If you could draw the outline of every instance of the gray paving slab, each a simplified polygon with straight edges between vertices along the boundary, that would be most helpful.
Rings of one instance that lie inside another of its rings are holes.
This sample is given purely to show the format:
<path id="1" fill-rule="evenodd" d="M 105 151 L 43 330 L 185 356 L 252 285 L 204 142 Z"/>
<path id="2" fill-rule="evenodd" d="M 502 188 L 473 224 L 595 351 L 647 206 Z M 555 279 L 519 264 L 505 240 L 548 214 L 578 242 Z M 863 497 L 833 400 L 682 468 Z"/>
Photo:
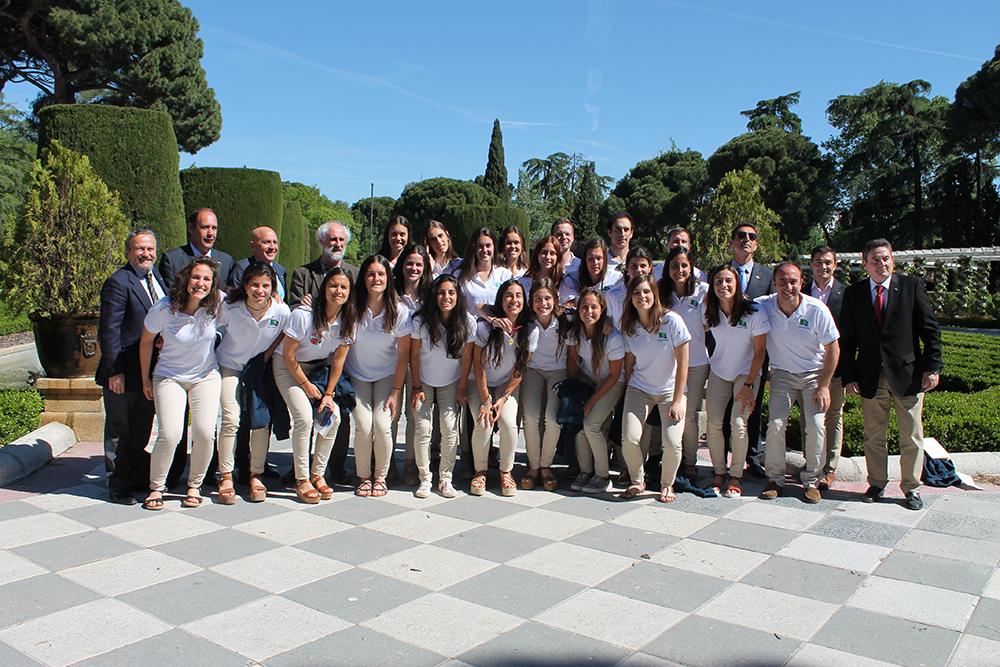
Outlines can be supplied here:
<path id="1" fill-rule="evenodd" d="M 174 629 L 163 633 L 105 653 L 78 663 L 75 667 L 120 667 L 124 665 L 211 665 L 215 667 L 244 667 L 248 665 L 247 659 L 214 643 L 179 629 Z"/>
<path id="2" fill-rule="evenodd" d="M 55 574 L 50 573 L 20 580 L 0 587 L 0 599 L 7 602 L 0 605 L 0 629 L 27 621 L 69 607 L 92 601 L 102 597 L 97 593 Z"/>
<path id="3" fill-rule="evenodd" d="M 977 595 L 982 593 L 994 570 L 988 566 L 972 563 L 960 563 L 954 560 L 911 552 L 893 551 L 872 574 L 884 577 L 902 580 Z"/>
<path id="4" fill-rule="evenodd" d="M 209 568 L 224 562 L 235 560 L 275 548 L 277 543 L 268 539 L 236 530 L 227 528 L 222 530 L 179 540 L 157 546 L 156 550 L 174 557 L 194 564 L 204 568 Z"/>
<path id="5" fill-rule="evenodd" d="M 945 666 L 961 634 L 953 631 L 849 607 L 845 607 L 836 613 L 812 640 L 813 643 L 871 658 L 904 665 Z M 893 604 L 890 599 L 885 604 Z"/>
<path id="6" fill-rule="evenodd" d="M 843 603 L 855 593 L 865 579 L 863 575 L 836 568 L 810 562 L 778 556 L 774 556 L 760 565 L 742 579 L 743 583 L 811 599 L 838 604 Z"/>
<path id="7" fill-rule="evenodd" d="M 1000 642 L 1000 600 L 989 598 L 981 598 L 978 603 L 973 614 L 965 628 L 966 632 L 995 641 Z"/>
<path id="8" fill-rule="evenodd" d="M 886 547 L 894 547 L 906 534 L 909 530 L 904 527 L 834 515 L 822 520 L 810 528 L 809 532 L 845 540 Z"/>
<path id="9" fill-rule="evenodd" d="M 314 507 L 301 510 L 315 513 L 330 518 L 356 525 L 360 525 L 406 512 L 409 508 L 376 498 L 365 498 L 353 496 L 347 499 L 329 503 L 323 503 Z"/>
<path id="10" fill-rule="evenodd" d="M 528 622 L 495 639 L 464 653 L 459 656 L 462 661 L 476 667 L 505 667 L 509 665 L 550 665 L 569 664 L 599 667 L 616 665 L 629 655 L 629 651 L 620 647 L 533 622 Z"/>
<path id="11" fill-rule="evenodd" d="M 315 554 L 354 565 L 358 565 L 377 559 L 386 555 L 414 547 L 420 543 L 408 539 L 365 528 L 357 527 L 300 543 L 295 547 Z"/>
<path id="12" fill-rule="evenodd" d="M 29 544 L 14 548 L 12 552 L 29 559 L 52 571 L 57 571 L 139 550 L 137 545 L 100 531 L 90 531 Z"/>
<path id="13" fill-rule="evenodd" d="M 554 606 L 586 589 L 583 585 L 508 566 L 500 566 L 451 586 L 441 592 L 448 595 L 517 616 L 530 617 Z"/>
<path id="14" fill-rule="evenodd" d="M 777 552 L 797 536 L 797 532 L 783 529 L 724 518 L 722 518 L 689 536 L 694 539 L 770 554 Z"/>
<path id="15" fill-rule="evenodd" d="M 786 484 L 784 488 L 783 495 L 773 500 L 767 501 L 762 501 L 770 505 L 805 510 L 820 513 L 828 513 L 834 511 L 844 500 L 836 494 L 831 497 L 825 497 L 818 504 L 807 503 L 803 501 L 803 490 L 801 486 Z"/>
<path id="16" fill-rule="evenodd" d="M 230 527 L 250 521 L 258 520 L 285 513 L 295 511 L 285 506 L 280 506 L 276 503 L 250 503 L 239 500 L 233 505 L 224 505 L 217 503 L 208 503 L 197 509 L 197 518 L 213 522 L 222 526 Z"/>
<path id="17" fill-rule="evenodd" d="M 118 599 L 176 626 L 191 622 L 250 602 L 267 596 L 268 592 L 210 571 L 203 571 L 120 595 Z"/>
<path id="18" fill-rule="evenodd" d="M 567 538 L 566 542 L 621 555 L 631 558 L 643 558 L 647 559 L 665 547 L 679 540 L 679 538 L 669 535 L 618 525 L 604 523 Z"/>
<path id="19" fill-rule="evenodd" d="M 36 661 L 5 643 L 0 641 L 0 663 L 6 667 L 40 667 L 42 664 Z"/>
<path id="20" fill-rule="evenodd" d="M 307 584 L 283 593 L 284 597 L 309 607 L 355 623 L 359 623 L 412 600 L 427 594 L 427 589 L 363 569 L 353 568 L 332 576 Z"/>
<path id="21" fill-rule="evenodd" d="M 332 666 L 355 667 L 359 665 L 402 665 L 417 667 L 429 667 L 440 664 L 444 658 L 440 655 L 397 640 L 374 630 L 360 626 L 353 626 L 265 660 L 268 667 L 321 667 Z"/>
<path id="22" fill-rule="evenodd" d="M 12 502 L 0 503 L 0 521 L 19 518 L 44 512 L 44 510 L 29 503 L 21 501 L 14 501 Z"/>
<path id="23" fill-rule="evenodd" d="M 714 577 L 652 563 L 643 562 L 631 567 L 599 584 L 597 588 L 623 596 L 683 611 L 694 611 L 729 587 L 732 582 Z"/>
<path id="24" fill-rule="evenodd" d="M 674 502 L 670 504 L 670 509 L 716 517 L 721 517 L 751 501 L 743 499 L 729 499 L 720 497 L 714 498 L 700 498 L 689 493 L 678 493 Z"/>
<path id="25" fill-rule="evenodd" d="M 601 521 L 610 521 L 622 515 L 635 509 L 635 503 L 611 497 L 595 502 L 591 499 L 587 502 L 580 502 L 580 495 L 574 494 L 544 505 L 545 509 Z"/>
<path id="26" fill-rule="evenodd" d="M 528 510 L 528 506 L 485 497 L 462 496 L 448 501 L 431 506 L 426 510 L 433 513 L 473 522 L 486 523 Z"/>
<path id="27" fill-rule="evenodd" d="M 950 535 L 1000 542 L 1000 520 L 962 514 L 954 512 L 945 512 L 929 511 L 917 526 L 921 530 L 943 533 Z"/>
<path id="28" fill-rule="evenodd" d="M 435 542 L 435 546 L 501 563 L 508 561 L 536 550 L 553 542 L 541 537 L 515 532 L 494 526 L 485 525 Z"/>
<path id="29" fill-rule="evenodd" d="M 774 634 L 697 616 L 693 614 L 668 630 L 643 648 L 643 652 L 694 667 L 714 667 L 718 665 L 782 665 L 801 644 L 798 640 L 778 637 Z"/>
<path id="30" fill-rule="evenodd" d="M 95 528 L 101 528 L 121 523 L 143 519 L 153 516 L 152 512 L 142 509 L 141 505 L 126 506 L 109 503 L 96 503 L 67 510 L 59 514 L 70 519 Z"/>

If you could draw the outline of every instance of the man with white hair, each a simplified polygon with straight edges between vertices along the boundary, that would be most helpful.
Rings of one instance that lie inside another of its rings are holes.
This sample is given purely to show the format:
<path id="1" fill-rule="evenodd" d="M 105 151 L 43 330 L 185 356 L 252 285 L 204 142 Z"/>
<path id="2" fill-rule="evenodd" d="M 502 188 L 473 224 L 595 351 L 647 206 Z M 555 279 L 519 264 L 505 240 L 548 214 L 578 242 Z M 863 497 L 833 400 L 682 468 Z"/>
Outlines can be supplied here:
<path id="1" fill-rule="evenodd" d="M 298 306 L 306 295 L 316 298 L 325 273 L 338 266 L 346 271 L 352 282 L 356 279 L 358 268 L 343 261 L 344 256 L 351 239 L 351 233 L 348 227 L 340 221 L 333 220 L 321 224 L 316 232 L 316 241 L 321 251 L 318 258 L 298 268 L 293 272 L 286 301 L 291 308 Z"/>

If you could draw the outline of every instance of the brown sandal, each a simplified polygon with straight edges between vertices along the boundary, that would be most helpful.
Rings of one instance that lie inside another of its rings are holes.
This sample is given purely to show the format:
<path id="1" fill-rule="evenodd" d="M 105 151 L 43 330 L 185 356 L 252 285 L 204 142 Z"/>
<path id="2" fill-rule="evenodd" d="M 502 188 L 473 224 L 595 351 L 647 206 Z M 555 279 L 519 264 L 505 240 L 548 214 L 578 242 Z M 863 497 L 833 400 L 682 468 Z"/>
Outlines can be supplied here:
<path id="1" fill-rule="evenodd" d="M 657 500 L 662 503 L 670 503 L 675 501 L 676 497 L 672 486 L 668 486 L 662 490 Z"/>
<path id="2" fill-rule="evenodd" d="M 200 488 L 188 487 L 185 498 L 181 500 L 181 505 L 186 508 L 196 508 L 201 506 L 204 500 L 200 492 Z"/>
<path id="3" fill-rule="evenodd" d="M 311 482 L 307 479 L 303 479 L 296 482 L 296 495 L 299 501 L 308 504 L 318 504 L 321 497 L 320 492 L 315 489 Z"/>
<path id="4" fill-rule="evenodd" d="M 521 479 L 520 485 L 522 490 L 532 490 L 536 485 L 539 473 L 539 469 L 535 468 L 529 468 L 525 474 Z"/>
<path id="5" fill-rule="evenodd" d="M 485 493 L 487 478 L 487 471 L 477 471 L 470 482 L 470 495 L 481 496 Z"/>
<path id="6" fill-rule="evenodd" d="M 162 492 L 158 491 L 150 491 L 143 504 L 144 508 L 151 511 L 158 511 L 163 509 L 164 503 Z"/>
<path id="7" fill-rule="evenodd" d="M 368 479 L 360 480 L 360 481 L 355 490 L 355 495 L 359 497 L 370 497 L 372 494 L 372 481 Z"/>
<path id="8" fill-rule="evenodd" d="M 710 487 L 717 490 L 721 490 L 724 484 L 724 475 L 719 474 L 715 474 L 712 479 Z"/>
<path id="9" fill-rule="evenodd" d="M 331 500 L 334 494 L 334 491 L 326 482 L 322 475 L 314 475 L 310 480 L 314 487 L 320 494 L 322 500 Z"/>
<path id="10" fill-rule="evenodd" d="M 558 489 L 559 484 L 558 480 L 548 467 L 540 468 L 543 487 L 546 491 L 554 491 Z"/>
<path id="11" fill-rule="evenodd" d="M 617 495 L 619 499 L 630 500 L 635 498 L 645 492 L 645 485 L 636 485 L 632 484 L 623 492 Z"/>
<path id="12" fill-rule="evenodd" d="M 511 471 L 500 471 L 500 481 L 501 495 L 507 497 L 511 497 L 515 495 L 517 486 Z"/>
<path id="13" fill-rule="evenodd" d="M 379 478 L 372 483 L 371 497 L 383 497 L 387 495 L 388 489 L 385 479 Z"/>
<path id="14" fill-rule="evenodd" d="M 236 494 L 233 482 L 233 476 L 231 472 L 221 474 L 217 489 L 218 503 L 224 505 L 232 505 L 236 503 Z"/>
<path id="15" fill-rule="evenodd" d="M 251 474 L 249 482 L 249 501 L 255 503 L 263 502 L 266 500 L 267 492 L 267 488 L 260 480 L 258 474 Z"/>

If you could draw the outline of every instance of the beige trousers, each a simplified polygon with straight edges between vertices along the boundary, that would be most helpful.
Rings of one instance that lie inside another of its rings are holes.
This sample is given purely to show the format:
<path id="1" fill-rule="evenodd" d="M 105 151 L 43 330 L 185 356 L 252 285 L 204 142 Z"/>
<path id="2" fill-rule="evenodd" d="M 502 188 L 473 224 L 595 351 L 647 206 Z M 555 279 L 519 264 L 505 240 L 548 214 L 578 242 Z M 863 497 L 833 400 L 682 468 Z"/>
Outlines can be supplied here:
<path id="1" fill-rule="evenodd" d="M 335 441 L 340 419 L 339 409 L 333 411 L 335 423 L 324 437 L 316 433 L 314 454 L 310 468 L 310 437 L 313 431 L 314 413 L 312 402 L 294 379 L 281 356 L 277 355 L 273 359 L 273 370 L 276 385 L 288 408 L 292 424 L 293 468 L 296 480 L 310 479 L 310 476 L 323 475 Z M 307 377 L 311 370 L 324 362 L 299 362 L 303 371 Z M 322 392 L 326 387 L 318 387 Z"/>
<path id="2" fill-rule="evenodd" d="M 742 403 L 735 400 L 735 395 L 741 391 L 747 379 L 746 375 L 737 376 L 733 381 L 727 381 L 711 372 L 708 379 L 707 394 L 707 440 L 714 474 L 721 475 L 726 473 L 726 458 L 723 426 L 726 409 L 729 401 L 733 400 L 733 407 L 730 418 L 732 452 L 729 467 L 729 477 L 737 479 L 742 479 L 748 448 L 747 422 L 752 409 L 745 409 Z M 758 379 L 752 390 L 753 396 L 757 395 Z"/>
<path id="3" fill-rule="evenodd" d="M 778 369 L 772 369 L 770 379 L 769 417 L 765 445 L 765 472 L 768 480 L 780 485 L 784 485 L 786 464 L 785 457 L 786 447 L 785 438 L 788 419 L 793 403 L 799 402 L 801 418 L 805 426 L 805 438 L 803 442 L 803 452 L 805 459 L 805 466 L 800 475 L 801 482 L 806 487 L 815 486 L 820 475 L 823 461 L 823 449 L 825 445 L 825 414 L 819 410 L 813 399 L 820 375 L 819 371 L 810 373 L 792 373 Z"/>
<path id="4" fill-rule="evenodd" d="M 583 427 L 578 433 L 575 440 L 577 457 L 581 472 L 597 475 L 605 479 L 609 478 L 610 474 L 609 468 L 607 431 L 610 426 L 612 412 L 623 394 L 625 387 L 624 383 L 619 382 L 601 397 L 594 405 L 589 415 L 584 416 Z"/>
<path id="5" fill-rule="evenodd" d="M 825 447 L 822 473 L 835 472 L 839 464 L 843 441 L 843 415 L 845 400 L 845 390 L 840 378 L 833 378 L 830 387 L 831 404 L 825 416 Z"/>
<path id="6" fill-rule="evenodd" d="M 234 472 L 234 450 L 240 422 L 241 412 L 238 396 L 240 381 L 240 372 L 221 366 L 221 396 L 222 420 L 218 442 L 218 450 L 219 456 L 218 469 L 222 474 Z M 270 438 L 270 429 L 266 427 L 250 430 L 250 473 L 259 474 L 264 471 Z"/>
<path id="7" fill-rule="evenodd" d="M 899 427 L 899 445 L 900 453 L 901 489 L 904 493 L 919 489 L 922 484 L 920 480 L 923 467 L 923 437 L 922 416 L 923 392 L 912 396 L 898 396 L 892 393 L 884 377 L 881 377 L 875 396 L 870 399 L 861 398 L 861 404 L 864 422 L 864 446 L 869 485 L 884 488 L 888 482 L 888 462 L 887 433 L 890 407 L 894 407 Z"/>
<path id="8" fill-rule="evenodd" d="M 393 387 L 393 375 L 374 382 L 368 382 L 351 379 L 356 393 L 356 405 L 353 412 L 355 424 L 355 440 L 354 447 L 356 471 L 359 479 L 384 479 L 387 475 L 393 453 L 392 426 L 392 416 L 385 406 Z M 375 470 L 371 468 L 372 454 L 374 450 Z"/>
<path id="9" fill-rule="evenodd" d="M 188 482 L 188 488 L 200 488 L 202 484 L 213 453 L 213 441 L 218 412 L 221 380 L 218 371 L 214 370 L 196 381 L 185 382 L 154 376 L 152 383 L 158 426 L 158 433 L 151 456 L 150 467 L 150 490 L 164 491 L 166 478 L 178 443 L 186 426 L 184 422 L 185 406 L 190 404 L 191 431 L 191 451 Z"/>
<path id="10" fill-rule="evenodd" d="M 661 445 L 663 454 L 660 485 L 665 488 L 673 485 L 680 464 L 684 421 L 672 421 L 667 414 L 673 398 L 672 392 L 659 395 L 650 395 L 630 385 L 625 392 L 622 431 L 622 452 L 632 483 L 644 479 L 643 465 L 648 452 L 643 446 L 643 426 L 651 408 L 655 406 L 659 409 L 661 420 Z"/>
<path id="11" fill-rule="evenodd" d="M 703 365 L 689 367 L 686 392 L 688 408 L 686 412 L 682 443 L 682 458 L 683 464 L 692 466 L 697 464 L 697 453 L 699 440 L 698 415 L 706 389 L 706 381 L 709 375 L 710 367 L 707 363 Z"/>
<path id="12" fill-rule="evenodd" d="M 526 372 L 520 389 L 525 445 L 529 468 L 551 467 L 553 461 L 561 432 L 561 428 L 557 420 L 559 401 L 558 394 L 552 387 L 566 378 L 566 370 L 544 371 L 528 368 Z"/>
<path id="13" fill-rule="evenodd" d="M 413 450 L 420 480 L 429 482 L 432 478 L 430 467 L 430 448 L 434 424 L 434 409 L 436 405 L 441 436 L 439 476 L 441 481 L 451 481 L 455 462 L 461 412 L 456 401 L 457 383 L 442 387 L 424 386 L 425 399 L 415 411 L 414 424 L 414 436 Z"/>
<path id="14" fill-rule="evenodd" d="M 497 424 L 500 436 L 499 468 L 501 472 L 509 472 L 513 469 L 517 440 L 517 419 L 519 399 L 518 392 L 514 392 L 506 401 Z M 487 471 L 492 428 L 481 424 L 478 418 L 482 402 L 477 389 L 471 386 L 468 390 L 468 405 L 475 423 L 471 442 L 475 471 Z M 489 391 L 493 401 L 503 394 L 503 387 L 491 387 Z"/>

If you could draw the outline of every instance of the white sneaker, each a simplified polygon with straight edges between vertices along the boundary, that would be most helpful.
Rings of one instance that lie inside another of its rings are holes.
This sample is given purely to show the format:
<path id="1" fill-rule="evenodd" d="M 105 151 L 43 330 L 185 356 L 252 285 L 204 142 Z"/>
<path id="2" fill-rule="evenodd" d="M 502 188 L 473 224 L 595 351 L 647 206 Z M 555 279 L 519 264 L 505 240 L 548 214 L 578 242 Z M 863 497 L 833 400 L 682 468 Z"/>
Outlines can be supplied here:
<path id="1" fill-rule="evenodd" d="M 579 492 L 583 490 L 586 485 L 590 480 L 592 476 L 591 474 L 582 472 L 577 476 L 571 484 L 570 487 L 571 491 Z"/>
<path id="2" fill-rule="evenodd" d="M 610 479 L 602 477 L 598 475 L 594 475 L 583 487 L 581 491 L 586 494 L 598 494 L 607 492 L 611 486 Z"/>
<path id="3" fill-rule="evenodd" d="M 445 498 L 455 498 L 457 494 L 450 480 L 442 480 L 439 484 L 438 489 L 440 494 Z"/>
<path id="4" fill-rule="evenodd" d="M 417 489 L 414 493 L 415 497 L 423 499 L 428 498 L 431 494 L 431 481 L 421 481 Z"/>

